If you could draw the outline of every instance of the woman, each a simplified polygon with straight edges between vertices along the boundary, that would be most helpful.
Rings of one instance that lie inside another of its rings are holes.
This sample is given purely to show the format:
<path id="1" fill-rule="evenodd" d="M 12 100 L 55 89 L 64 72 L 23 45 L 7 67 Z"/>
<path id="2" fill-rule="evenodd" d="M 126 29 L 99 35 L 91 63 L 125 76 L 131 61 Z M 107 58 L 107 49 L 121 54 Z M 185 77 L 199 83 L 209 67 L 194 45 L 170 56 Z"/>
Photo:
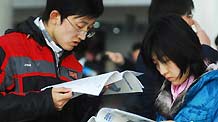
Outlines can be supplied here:
<path id="1" fill-rule="evenodd" d="M 218 71 L 215 70 L 211 71 L 206 71 L 206 66 L 201 55 L 201 45 L 199 40 L 197 36 L 186 22 L 180 17 L 176 15 L 169 15 L 153 23 L 149 28 L 147 32 L 143 41 L 142 52 L 145 65 L 151 69 L 158 70 L 161 75 L 165 77 L 166 80 L 164 81 L 157 98 L 155 104 L 158 112 L 157 117 L 157 121 L 172 120 L 177 122 L 184 121 L 190 122 L 191 121 L 201 121 L 203 122 L 218 121 Z"/>

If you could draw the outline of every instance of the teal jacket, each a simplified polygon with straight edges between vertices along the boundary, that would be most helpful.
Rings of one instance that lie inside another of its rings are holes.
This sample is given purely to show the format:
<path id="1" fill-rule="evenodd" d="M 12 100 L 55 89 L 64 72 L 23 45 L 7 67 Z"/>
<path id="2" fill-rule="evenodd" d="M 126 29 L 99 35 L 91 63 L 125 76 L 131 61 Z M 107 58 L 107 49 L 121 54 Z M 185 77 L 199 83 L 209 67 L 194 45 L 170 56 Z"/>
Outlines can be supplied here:
<path id="1" fill-rule="evenodd" d="M 180 100 L 176 100 L 172 106 L 168 109 L 170 115 L 167 117 L 160 114 L 158 114 L 157 119 L 157 121 L 169 120 L 169 119 L 173 120 L 177 122 L 218 122 L 218 70 L 215 70 L 207 72 L 200 77 L 191 85 L 189 89 L 178 98 Z"/>

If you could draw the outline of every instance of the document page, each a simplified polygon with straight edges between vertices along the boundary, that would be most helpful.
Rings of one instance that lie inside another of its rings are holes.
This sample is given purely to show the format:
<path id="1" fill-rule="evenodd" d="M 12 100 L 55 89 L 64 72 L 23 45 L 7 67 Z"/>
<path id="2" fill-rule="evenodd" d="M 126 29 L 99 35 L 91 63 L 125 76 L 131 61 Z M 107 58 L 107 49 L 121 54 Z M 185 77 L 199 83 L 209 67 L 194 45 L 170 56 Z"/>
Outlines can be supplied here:
<path id="1" fill-rule="evenodd" d="M 68 82 L 59 84 L 46 87 L 41 90 L 43 90 L 47 88 L 54 87 L 63 87 L 72 89 L 73 93 L 74 92 L 80 93 L 93 95 L 98 96 L 102 90 L 108 80 L 110 80 L 111 83 L 118 81 L 122 79 L 122 77 L 115 75 L 113 74 L 116 74 L 115 70 L 114 72 L 111 72 L 95 76 L 84 78 Z M 113 78 L 109 78 L 113 75 L 114 75 L 114 77 Z"/>
<path id="2" fill-rule="evenodd" d="M 96 122 L 96 117 L 92 116 L 87 122 Z"/>
<path id="3" fill-rule="evenodd" d="M 122 72 L 121 75 L 122 73 L 122 78 L 121 80 L 110 85 L 110 86 L 104 93 L 104 95 L 115 94 L 128 93 L 143 92 L 142 87 L 143 89 L 143 86 L 137 78 L 134 73 L 130 72 Z"/>
<path id="4" fill-rule="evenodd" d="M 136 92 L 142 92 L 142 89 L 143 87 L 140 82 L 135 75 L 139 75 L 141 74 L 133 71 L 126 71 L 119 73 L 121 72 L 116 71 L 112 71 L 112 72 L 102 74 L 95 76 L 88 77 L 76 80 L 58 84 L 54 85 L 48 86 L 40 90 L 45 90 L 46 88 L 57 87 L 61 87 L 70 88 L 74 94 L 73 98 L 78 96 L 82 94 L 88 94 L 92 95 L 97 96 L 100 94 L 104 87 L 104 86 L 109 85 L 109 87 L 104 93 L 104 95 L 109 94 L 131 93 Z"/>
<path id="5" fill-rule="evenodd" d="M 100 112 L 98 112 L 94 122 L 155 122 L 155 121 L 141 116 L 131 113 L 116 109 L 110 108 L 103 108 L 98 111 Z"/>

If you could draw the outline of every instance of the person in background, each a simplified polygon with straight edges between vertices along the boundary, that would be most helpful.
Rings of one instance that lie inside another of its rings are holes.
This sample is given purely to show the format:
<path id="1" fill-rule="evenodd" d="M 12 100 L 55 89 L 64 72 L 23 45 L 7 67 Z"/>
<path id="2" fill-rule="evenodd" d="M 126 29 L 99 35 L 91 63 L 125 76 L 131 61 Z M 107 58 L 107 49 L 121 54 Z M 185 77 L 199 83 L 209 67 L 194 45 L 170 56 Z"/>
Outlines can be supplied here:
<path id="1" fill-rule="evenodd" d="M 105 67 L 106 59 L 104 55 L 103 55 L 105 51 L 105 44 L 106 34 L 102 29 L 101 31 L 100 29 L 95 31 L 95 35 L 93 38 L 87 39 L 80 44 L 82 45 L 79 45 L 76 52 L 79 52 L 75 54 L 79 54 L 82 56 L 77 56 L 80 62 L 83 66 L 83 77 L 94 76 L 100 74 L 105 73 Z"/>
<path id="2" fill-rule="evenodd" d="M 134 70 L 134 65 L 136 61 L 141 45 L 141 42 L 137 42 L 133 44 L 132 47 L 129 58 L 124 57 L 121 53 L 117 52 L 106 51 L 105 56 L 104 56 L 107 60 L 108 61 L 116 64 L 118 66 L 114 69 L 117 70 L 121 72 L 127 70 Z M 132 112 L 133 106 L 129 106 L 130 103 L 131 105 L 135 104 L 135 100 L 134 99 L 136 94 L 138 93 L 128 93 L 130 94 L 125 94 L 107 95 L 101 96 L 102 98 L 101 104 L 100 106 L 102 107 L 106 107 L 115 108 L 126 111 Z"/>
<path id="3" fill-rule="evenodd" d="M 218 50 L 218 35 L 215 40 L 216 49 Z"/>
<path id="4" fill-rule="evenodd" d="M 198 36 L 199 39 L 203 47 L 204 52 L 203 54 L 205 58 L 209 61 L 211 61 L 207 63 L 212 63 L 218 60 L 218 53 L 214 49 L 210 47 L 210 41 L 207 35 L 197 22 L 197 21 L 193 19 L 193 17 L 192 10 L 194 9 L 194 5 L 192 0 L 169 0 L 165 1 L 157 0 L 152 0 L 151 4 L 149 8 L 149 14 L 148 19 L 149 23 L 151 23 L 162 17 L 163 17 L 169 14 L 176 14 L 182 17 L 187 23 L 187 24 L 191 26 Z M 213 54 L 217 57 L 215 57 L 212 55 L 210 54 Z"/>
<path id="5" fill-rule="evenodd" d="M 192 10 L 194 9 L 194 5 L 192 0 L 188 0 L 184 1 L 180 0 L 167 0 L 166 2 L 164 1 L 156 0 L 152 0 L 152 2 L 149 9 L 149 15 L 148 19 L 149 23 L 155 21 L 161 17 L 163 17 L 167 15 L 168 14 L 176 14 L 180 16 L 191 26 L 198 36 L 201 43 L 202 44 L 209 45 L 210 47 L 211 42 L 209 38 L 205 32 L 200 26 L 197 21 L 193 19 L 193 17 Z"/>
<path id="6" fill-rule="evenodd" d="M 20 23 L 13 29 L 6 31 L 6 34 L 0 37 L 0 115 L 0 120 L 6 122 L 62 122 L 79 122 L 83 121 L 86 122 L 88 118 L 94 114 L 92 111 L 96 105 L 96 100 L 85 95 L 72 99 L 73 95 L 71 89 L 65 88 L 52 88 L 41 91 L 42 88 L 51 85 L 71 81 L 80 78 L 82 73 L 82 67 L 75 57 L 72 51 L 82 40 L 92 37 L 93 35 L 92 27 L 96 20 L 103 12 L 104 8 L 102 0 L 48 0 L 42 16 L 38 17 L 31 17 L 25 21 Z"/>
<path id="7" fill-rule="evenodd" d="M 168 15 L 170 16 L 163 17 L 159 20 L 155 22 L 150 25 L 143 41 L 142 52 L 142 57 L 146 67 L 151 69 L 155 69 L 163 76 L 165 80 L 161 88 L 155 101 L 155 106 L 158 112 L 157 117 L 157 121 L 173 120 L 177 122 L 182 121 L 202 121 L 213 122 L 218 121 L 218 92 L 217 88 L 218 84 L 218 71 L 216 70 L 207 71 L 205 63 L 201 53 L 201 45 L 198 37 L 192 29 L 180 16 L 176 15 Z"/>
<path id="8" fill-rule="evenodd" d="M 199 39 L 201 44 L 204 45 L 206 45 L 211 46 L 211 42 L 207 34 L 206 33 L 201 27 L 196 20 L 192 19 L 193 23 L 194 24 L 190 25 L 197 35 Z M 182 19 L 187 20 L 185 18 Z"/>
<path id="9" fill-rule="evenodd" d="M 137 58 L 140 50 L 141 44 L 141 42 L 137 42 L 133 44 L 132 47 L 131 52 L 129 58 L 126 57 L 121 54 L 122 53 L 109 51 L 106 52 L 106 56 L 108 56 L 109 60 L 110 60 L 117 65 L 119 71 L 129 70 L 133 70 L 135 69 L 135 65 L 134 67 L 136 60 L 137 62 Z"/>
<path id="10" fill-rule="evenodd" d="M 143 72 L 144 74 L 138 77 L 139 79 L 142 83 L 144 87 L 144 90 L 142 94 L 138 94 L 138 95 L 135 99 L 135 104 L 129 105 L 134 107 L 134 109 L 130 111 L 133 112 L 149 118 L 155 118 L 155 115 L 154 102 L 158 92 L 164 79 L 158 72 L 158 71 L 148 69 L 147 66 L 146 68 L 142 59 L 142 52 L 141 49 L 135 66 L 136 68 L 135 70 L 138 72 Z M 149 9 L 148 20 L 149 24 L 157 20 L 162 17 L 166 16 L 169 14 L 175 14 L 181 16 L 190 26 L 195 25 L 197 29 L 199 27 L 192 18 L 192 10 L 194 9 L 194 5 L 192 0 L 152 0 Z M 208 65 L 211 63 L 215 63 L 218 59 L 218 52 L 212 48 L 208 45 L 202 44 L 201 52 L 203 53 L 203 57 L 206 64 Z M 203 37 L 198 35 L 197 33 L 199 40 L 203 40 L 200 38 Z"/>

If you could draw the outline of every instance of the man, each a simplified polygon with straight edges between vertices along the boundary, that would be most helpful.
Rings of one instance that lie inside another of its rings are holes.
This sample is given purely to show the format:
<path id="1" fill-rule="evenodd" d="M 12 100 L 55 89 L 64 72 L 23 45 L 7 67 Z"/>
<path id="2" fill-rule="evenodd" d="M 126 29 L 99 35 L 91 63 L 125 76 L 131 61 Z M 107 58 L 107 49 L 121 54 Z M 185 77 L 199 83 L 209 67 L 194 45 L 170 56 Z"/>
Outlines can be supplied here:
<path id="1" fill-rule="evenodd" d="M 132 47 L 130 54 L 129 55 L 131 56 L 127 57 L 123 56 L 121 53 L 117 52 L 108 51 L 107 50 L 106 55 L 110 60 L 111 61 L 117 65 L 119 71 L 130 70 L 134 70 L 135 66 L 134 68 L 134 65 L 137 60 L 138 55 L 140 50 L 141 44 L 141 42 L 137 42 L 133 44 Z"/>
<path id="2" fill-rule="evenodd" d="M 182 17 L 194 30 L 198 36 L 201 44 L 210 45 L 210 40 L 206 33 L 205 32 L 200 26 L 193 18 L 192 11 L 194 9 L 194 5 L 192 0 L 189 0 L 184 2 L 180 0 L 167 0 L 167 2 L 157 0 L 153 0 L 150 6 L 149 11 L 149 15 L 148 19 L 149 23 L 151 23 L 155 21 L 161 17 L 163 17 L 167 15 L 168 14 L 176 14 Z"/>
<path id="3" fill-rule="evenodd" d="M 35 122 L 71 122 L 73 121 L 78 122 L 84 119 L 84 122 L 90 116 L 88 112 L 92 111 L 94 105 L 90 106 L 94 102 L 86 96 L 83 96 L 72 99 L 72 93 L 70 89 L 64 88 L 53 88 L 40 91 L 43 87 L 50 85 L 69 81 L 77 79 L 81 77 L 82 67 L 73 55 L 72 50 L 83 40 L 87 37 L 93 36 L 92 27 L 97 18 L 102 14 L 104 8 L 103 5 L 102 0 L 47 0 L 47 4 L 42 17 L 35 18 L 31 17 L 27 20 L 17 25 L 15 29 L 8 30 L 0 39 L 0 120 L 6 122 L 24 122 L 28 121 Z"/>
<path id="4" fill-rule="evenodd" d="M 217 51 L 218 49 L 218 35 L 215 39 L 215 44 Z"/>
<path id="5" fill-rule="evenodd" d="M 133 109 L 129 110 L 144 116 L 155 119 L 155 110 L 153 107 L 154 102 L 157 94 L 162 84 L 163 80 L 163 79 L 158 72 L 152 71 L 145 67 L 141 55 L 142 52 L 140 52 L 136 65 L 136 71 L 145 73 L 139 77 L 140 80 L 144 86 L 144 91 L 142 94 L 138 94 L 137 98 L 135 98 L 135 103 L 133 104 L 131 103 Z M 198 32 L 201 31 L 200 33 L 204 33 L 203 32 L 199 25 L 196 25 L 196 23 L 192 18 L 192 9 L 194 9 L 194 5 L 192 0 L 152 0 L 151 4 L 149 8 L 149 24 L 152 23 L 160 18 L 170 14 L 175 14 L 181 16 L 190 26 L 195 25 L 199 39 L 200 40 L 204 40 L 204 39 L 200 38 L 203 36 L 199 36 Z M 204 44 L 203 41 L 201 41 L 202 47 L 202 51 L 206 62 L 209 63 L 218 61 L 218 52 L 213 49 L 209 46 Z"/>

